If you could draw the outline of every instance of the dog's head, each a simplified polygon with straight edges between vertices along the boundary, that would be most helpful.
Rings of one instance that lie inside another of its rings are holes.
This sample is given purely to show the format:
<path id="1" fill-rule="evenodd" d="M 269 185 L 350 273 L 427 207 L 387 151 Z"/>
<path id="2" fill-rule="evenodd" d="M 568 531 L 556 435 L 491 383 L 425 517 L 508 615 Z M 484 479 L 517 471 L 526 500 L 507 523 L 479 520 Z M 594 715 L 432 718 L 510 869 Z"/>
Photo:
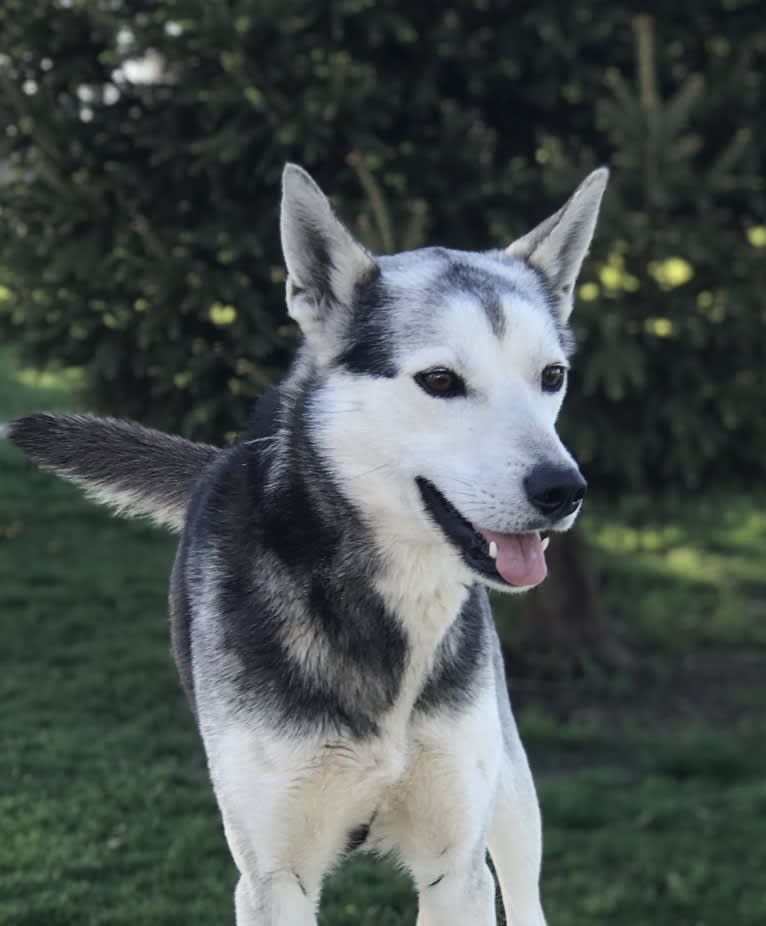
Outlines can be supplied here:
<path id="1" fill-rule="evenodd" d="M 571 341 L 568 326 L 576 279 L 593 233 L 608 174 L 604 168 L 591 173 L 559 211 L 506 249 L 477 253 L 431 248 L 374 258 L 338 220 L 321 190 L 302 169 L 289 164 L 284 172 L 281 229 L 287 270 L 287 310 L 301 327 L 317 374 L 309 412 L 312 434 L 349 497 L 374 528 L 393 544 L 442 544 L 463 568 L 492 587 L 507 590 L 536 586 L 547 574 L 540 530 L 566 530 L 574 523 L 584 495 L 586 481 L 554 430 L 565 392 Z"/>

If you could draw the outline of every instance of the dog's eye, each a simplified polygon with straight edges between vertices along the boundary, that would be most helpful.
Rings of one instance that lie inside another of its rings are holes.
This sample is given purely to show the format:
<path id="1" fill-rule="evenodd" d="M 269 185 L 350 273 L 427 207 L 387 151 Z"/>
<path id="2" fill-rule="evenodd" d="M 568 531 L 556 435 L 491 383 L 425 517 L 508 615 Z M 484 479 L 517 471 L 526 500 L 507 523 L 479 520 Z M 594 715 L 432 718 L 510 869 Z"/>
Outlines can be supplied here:
<path id="1" fill-rule="evenodd" d="M 541 377 L 541 385 L 544 392 L 554 393 L 559 391 L 562 387 L 566 379 L 566 368 L 560 364 L 553 364 L 544 368 Z"/>
<path id="2" fill-rule="evenodd" d="M 442 398 L 449 398 L 467 395 L 465 384 L 459 375 L 446 368 L 434 368 L 417 374 L 414 378 L 416 383 L 427 393 L 432 396 Z"/>

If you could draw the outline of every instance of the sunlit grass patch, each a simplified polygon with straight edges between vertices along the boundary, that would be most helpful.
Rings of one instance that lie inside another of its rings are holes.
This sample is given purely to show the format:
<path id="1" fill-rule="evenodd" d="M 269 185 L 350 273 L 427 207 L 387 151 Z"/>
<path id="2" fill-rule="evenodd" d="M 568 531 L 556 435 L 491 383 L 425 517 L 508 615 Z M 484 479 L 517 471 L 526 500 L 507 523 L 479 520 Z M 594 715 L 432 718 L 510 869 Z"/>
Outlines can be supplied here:
<path id="1" fill-rule="evenodd" d="M 602 574 L 607 610 L 616 618 L 624 633 L 634 640 L 680 648 L 691 645 L 766 643 L 766 581 L 763 564 L 766 547 L 766 502 L 750 495 L 731 494 L 717 498 L 691 498 L 646 515 L 612 513 L 604 506 L 594 505 L 582 519 Z"/>

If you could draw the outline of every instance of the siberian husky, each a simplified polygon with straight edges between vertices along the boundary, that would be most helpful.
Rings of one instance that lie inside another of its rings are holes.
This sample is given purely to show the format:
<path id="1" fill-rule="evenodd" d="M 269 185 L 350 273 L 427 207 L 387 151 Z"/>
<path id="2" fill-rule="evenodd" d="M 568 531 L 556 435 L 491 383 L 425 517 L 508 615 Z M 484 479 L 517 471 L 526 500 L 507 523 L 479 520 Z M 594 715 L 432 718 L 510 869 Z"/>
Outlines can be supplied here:
<path id="1" fill-rule="evenodd" d="M 518 592 L 541 583 L 547 573 L 541 531 L 569 529 L 578 514 L 586 483 L 554 428 L 566 387 L 571 340 L 568 326 L 576 278 L 593 233 L 608 172 L 593 171 L 558 212 L 505 249 L 472 253 L 433 247 L 377 258 L 353 239 L 313 180 L 298 166 L 285 167 L 280 231 L 287 270 L 287 308 L 305 338 L 287 377 L 258 402 L 247 434 L 228 450 L 196 444 L 116 419 L 38 413 L 12 422 L 9 437 L 34 460 L 82 486 L 95 499 L 182 531 L 169 590 L 172 638 L 178 670 L 200 731 L 230 850 L 240 873 L 234 897 L 237 926 L 311 926 L 316 920 L 324 874 L 350 850 L 394 853 L 413 878 L 419 895 L 418 926 L 495 925 L 495 884 L 486 860 L 489 850 L 511 926 L 544 926 L 540 897 L 541 825 L 534 785 L 509 705 L 502 659 L 485 589 Z"/>

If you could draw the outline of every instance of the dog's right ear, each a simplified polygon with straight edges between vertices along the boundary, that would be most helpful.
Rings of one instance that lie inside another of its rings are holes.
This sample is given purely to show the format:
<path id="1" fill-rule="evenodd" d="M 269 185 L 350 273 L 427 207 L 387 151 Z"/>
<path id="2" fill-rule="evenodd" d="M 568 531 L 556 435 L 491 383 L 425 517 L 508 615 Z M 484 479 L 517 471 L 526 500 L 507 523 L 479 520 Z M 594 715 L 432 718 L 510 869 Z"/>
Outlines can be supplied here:
<path id="1" fill-rule="evenodd" d="M 294 164 L 287 164 L 283 171 L 280 226 L 283 253 L 288 273 L 287 288 L 288 314 L 298 323 L 305 337 L 318 348 L 326 338 L 328 329 L 335 331 L 339 318 L 350 305 L 354 289 L 358 283 L 375 270 L 375 262 L 365 248 L 357 242 L 335 215 L 325 195 L 306 171 Z"/>

